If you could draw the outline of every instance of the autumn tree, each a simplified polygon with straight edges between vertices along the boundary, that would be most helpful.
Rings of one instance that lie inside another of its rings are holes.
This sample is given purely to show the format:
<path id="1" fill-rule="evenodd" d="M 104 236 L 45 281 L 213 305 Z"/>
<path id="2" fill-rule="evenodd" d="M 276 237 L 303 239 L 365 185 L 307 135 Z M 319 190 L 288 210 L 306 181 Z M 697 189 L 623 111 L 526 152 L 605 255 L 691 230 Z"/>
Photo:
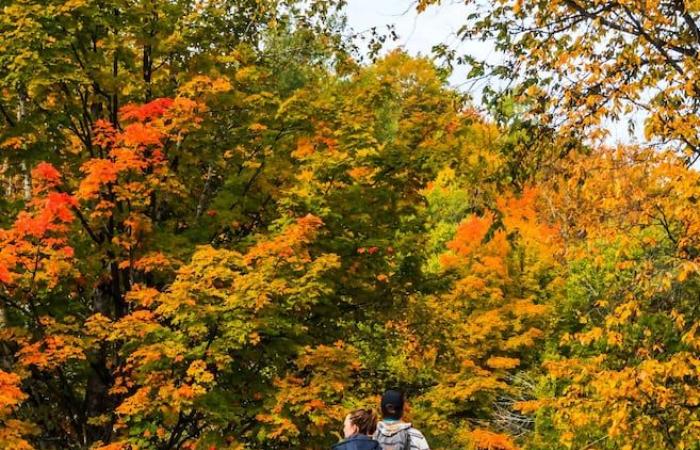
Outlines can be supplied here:
<path id="1" fill-rule="evenodd" d="M 97 124 L 97 140 L 105 157 L 87 160 L 80 169 L 83 174 L 74 196 L 63 191 L 60 171 L 44 162 L 33 171 L 34 193 L 27 211 L 19 214 L 12 227 L 2 233 L 3 252 L 0 266 L 6 315 L 3 330 L 7 361 L 26 387 L 27 394 L 17 393 L 8 408 L 27 397 L 25 413 L 42 432 L 38 439 L 60 440 L 64 447 L 116 441 L 155 448 L 171 448 L 197 438 L 219 441 L 231 435 L 216 428 L 209 414 L 219 415 L 223 427 L 231 426 L 231 420 L 256 422 L 253 407 L 240 412 L 233 405 L 263 399 L 260 393 L 246 392 L 244 401 L 227 394 L 223 404 L 217 392 L 211 400 L 223 406 L 221 411 L 209 404 L 204 415 L 194 405 L 221 383 L 236 383 L 220 370 L 252 371 L 242 379 L 253 379 L 261 371 L 270 371 L 270 384 L 277 370 L 283 370 L 289 358 L 267 339 L 284 339 L 292 356 L 296 347 L 290 345 L 292 335 L 303 336 L 307 328 L 302 323 L 309 309 L 328 289 L 316 279 L 338 264 L 333 254 L 314 256 L 305 249 L 323 223 L 311 215 L 283 228 L 278 237 L 267 241 L 262 237 L 243 254 L 231 250 L 199 249 L 185 267 L 165 249 L 160 252 L 154 244 L 159 226 L 152 199 L 167 203 L 170 195 L 179 195 L 182 187 L 168 167 L 166 155 L 173 145 L 199 122 L 197 115 L 204 107 L 189 99 L 159 99 L 143 106 L 124 106 L 120 116 L 125 129 L 119 132 L 108 123 Z M 247 341 L 264 347 L 269 356 L 260 361 L 260 353 L 252 350 L 250 366 L 233 353 L 245 350 Z M 159 290 L 173 273 L 177 275 L 166 291 Z M 243 312 L 260 313 L 259 325 Z M 111 283 L 102 284 L 109 274 Z"/>
<path id="2" fill-rule="evenodd" d="M 439 294 L 425 297 L 416 312 L 412 326 L 419 330 L 419 342 L 434 353 L 432 364 L 434 385 L 418 398 L 418 417 L 434 431 L 434 448 L 517 449 L 514 437 L 529 429 L 528 420 L 518 412 L 527 401 L 534 399 L 533 380 L 537 379 L 540 361 L 539 351 L 532 351 L 545 342 L 548 329 L 547 319 L 552 305 L 561 295 L 560 266 L 555 256 L 558 231 L 538 215 L 538 194 L 533 188 L 519 194 L 500 194 L 487 209 L 483 204 L 475 204 L 469 192 L 470 185 L 450 170 L 446 170 L 425 191 L 429 206 L 432 241 L 436 254 L 428 263 L 428 270 L 447 281 L 446 289 Z"/>
<path id="3" fill-rule="evenodd" d="M 521 82 L 514 92 L 529 108 L 539 124 L 560 130 L 564 135 L 598 139 L 606 133 L 606 121 L 644 117 L 644 137 L 651 141 L 669 144 L 693 162 L 699 153 L 697 129 L 698 114 L 697 103 L 698 68 L 696 63 L 700 44 L 700 11 L 695 1 L 602 1 L 573 0 L 553 1 L 502 0 L 491 4 L 468 0 L 469 14 L 460 33 L 465 38 L 493 40 L 497 48 L 506 53 L 506 62 L 494 71 L 496 75 Z M 475 73 L 483 73 L 488 65 L 466 58 L 474 64 Z M 423 9 L 440 0 L 422 0 L 418 9 Z"/>
<path id="4" fill-rule="evenodd" d="M 546 406 L 540 414 L 542 429 L 551 426 L 560 431 L 559 440 L 563 446 L 600 446 L 604 448 L 694 448 L 697 442 L 697 363 L 695 343 L 698 318 L 694 303 L 697 295 L 695 230 L 698 224 L 693 205 L 699 180 L 695 171 L 684 166 L 685 161 L 676 155 L 632 148 L 621 148 L 573 158 L 563 168 L 563 177 L 553 181 L 548 195 L 552 206 L 550 212 L 560 218 L 569 268 L 566 300 L 556 306 L 559 319 L 558 350 L 545 365 L 552 383 L 543 399 Z M 539 448 L 551 448 L 551 441 L 539 439 Z"/>
<path id="5" fill-rule="evenodd" d="M 243 220 L 235 239 L 249 238 L 240 250 L 250 249 L 258 227 L 267 227 L 272 219 L 258 216 L 267 202 L 248 199 L 258 192 L 256 158 L 265 158 L 274 139 L 263 137 L 262 110 L 271 118 L 280 96 L 295 89 L 270 76 L 272 65 L 259 65 L 260 42 L 289 36 L 301 49 L 282 76 L 302 72 L 306 61 L 317 57 L 317 63 L 342 48 L 331 32 L 334 4 L 322 2 L 303 5 L 253 2 L 210 3 L 204 8 L 189 2 L 123 6 L 80 2 L 45 4 L 6 2 L 2 21 L 2 125 L 0 129 L 3 165 L 2 263 L 3 369 L 20 377 L 23 394 L 11 394 L 19 380 L 8 381 L 7 415 L 13 412 L 30 426 L 8 416 L 6 423 L 15 425 L 7 441 L 32 433 L 33 445 L 72 448 L 130 438 L 115 431 L 119 417 L 115 411 L 134 384 L 121 376 L 128 355 L 120 352 L 134 347 L 110 338 L 115 323 L 134 312 L 129 293 L 142 286 L 159 290 L 173 281 L 177 268 L 189 260 L 197 245 L 210 243 L 222 237 L 221 224 L 236 222 L 210 207 L 223 183 L 235 181 L 237 198 L 225 207 Z M 200 416 L 186 416 L 166 440 L 154 438 L 153 445 L 179 444 L 202 431 L 195 424 Z M 260 196 L 274 190 L 269 183 Z M 117 389 L 122 380 L 130 388 Z"/>
<path id="6" fill-rule="evenodd" d="M 305 317 L 315 304 L 331 292 L 322 279 L 324 274 L 338 265 L 338 257 L 330 254 L 312 255 L 308 248 L 323 224 L 318 218 L 307 216 L 290 224 L 271 240 L 262 240 L 243 254 L 228 250 L 202 247 L 193 254 L 191 263 L 180 268 L 174 281 L 164 293 L 145 286 L 135 287 L 126 298 L 134 304 L 133 312 L 112 323 L 103 315 L 93 316 L 86 325 L 100 337 L 121 344 L 124 362 L 111 393 L 126 395 L 114 411 L 123 441 L 149 448 L 172 448 L 187 443 L 192 446 L 209 444 L 234 446 L 257 438 L 253 434 L 272 386 L 276 374 L 283 373 L 311 325 Z M 307 391 L 311 401 L 321 402 L 319 393 Z M 330 379 L 318 374 L 326 383 Z"/>
<path id="7" fill-rule="evenodd" d="M 361 70 L 335 38 L 329 5 L 310 5 L 308 20 L 283 18 L 299 10 L 280 7 L 278 23 L 265 13 L 265 32 L 231 43 L 211 43 L 200 53 L 188 44 L 165 51 L 161 38 L 187 39 L 172 30 L 190 27 L 214 23 L 214 17 L 171 23 L 167 14 L 151 18 L 176 27 L 159 30 L 151 37 L 160 83 L 141 79 L 141 42 L 129 36 L 143 31 L 140 17 L 74 3 L 50 9 L 11 7 L 3 25 L 17 39 L 4 56 L 11 60 L 44 37 L 48 43 L 31 54 L 35 65 L 8 66 L 8 80 L 22 76 L 27 84 L 7 82 L 2 105 L 8 113 L 2 128 L 5 196 L 0 264 L 3 370 L 8 374 L 6 423 L 15 425 L 8 438 L 29 446 L 69 448 L 137 446 L 144 448 L 220 445 L 260 448 L 323 448 L 332 442 L 344 408 L 370 401 L 386 382 L 399 379 L 390 371 L 405 366 L 399 347 L 378 351 L 378 343 L 398 330 L 389 318 L 404 315 L 406 298 L 422 288 L 419 221 L 416 214 L 426 183 L 460 151 L 481 124 L 428 60 L 397 53 Z M 35 28 L 13 28 L 21 18 Z M 207 39 L 234 39 L 213 32 Z M 63 72 L 51 70 L 61 57 Z M 85 56 L 79 46 L 93 41 Z M 16 94 L 31 83 L 27 96 Z M 72 29 L 91 36 L 71 36 Z M 168 10 L 174 21 L 181 12 Z M 483 135 L 490 142 L 495 130 Z"/>
<path id="8" fill-rule="evenodd" d="M 178 88 L 201 74 L 217 79 L 222 71 L 231 72 L 260 55 L 263 43 L 272 34 L 305 33 L 306 42 L 321 42 L 314 37 L 324 35 L 324 55 L 335 52 L 345 53 L 338 37 L 336 19 L 331 19 L 340 3 L 324 1 L 319 2 L 226 0 L 201 3 L 193 1 L 138 2 L 126 5 L 118 2 L 72 1 L 39 2 L 6 0 L 0 3 L 3 11 L 0 27 L 3 51 L 0 57 L 0 146 L 3 150 L 3 183 L 6 193 L 21 192 L 26 199 L 31 193 L 30 167 L 42 160 L 71 160 L 76 152 L 93 157 L 97 154 L 94 124 L 103 119 L 118 127 L 120 107 L 131 102 L 146 102 L 161 97 L 173 97 Z M 305 45 L 300 45 L 295 54 L 298 62 L 303 58 Z M 198 176 L 203 179 L 208 172 L 206 166 Z M 241 64 L 242 55 L 246 55 L 246 63 Z"/>

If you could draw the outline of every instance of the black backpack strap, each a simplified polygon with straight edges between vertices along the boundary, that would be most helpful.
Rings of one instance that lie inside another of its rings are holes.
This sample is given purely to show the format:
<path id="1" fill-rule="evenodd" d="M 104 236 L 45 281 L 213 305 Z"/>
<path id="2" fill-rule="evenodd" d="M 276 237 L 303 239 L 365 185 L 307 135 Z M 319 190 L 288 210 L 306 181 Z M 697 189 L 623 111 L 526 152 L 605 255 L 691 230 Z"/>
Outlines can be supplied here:
<path id="1" fill-rule="evenodd" d="M 405 430 L 406 434 L 406 438 L 405 449 L 403 450 L 411 450 L 411 438 L 410 429 L 413 427 L 410 427 Z"/>

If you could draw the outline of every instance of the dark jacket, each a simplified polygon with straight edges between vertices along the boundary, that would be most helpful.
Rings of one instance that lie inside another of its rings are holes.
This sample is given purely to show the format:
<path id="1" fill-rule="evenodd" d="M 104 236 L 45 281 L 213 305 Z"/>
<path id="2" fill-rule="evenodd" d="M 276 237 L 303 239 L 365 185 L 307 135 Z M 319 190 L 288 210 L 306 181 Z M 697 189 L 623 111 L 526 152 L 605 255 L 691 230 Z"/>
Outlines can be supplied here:
<path id="1" fill-rule="evenodd" d="M 368 436 L 362 435 L 355 435 L 339 443 L 335 444 L 332 448 L 334 450 L 382 450 L 380 446 L 377 441 Z"/>

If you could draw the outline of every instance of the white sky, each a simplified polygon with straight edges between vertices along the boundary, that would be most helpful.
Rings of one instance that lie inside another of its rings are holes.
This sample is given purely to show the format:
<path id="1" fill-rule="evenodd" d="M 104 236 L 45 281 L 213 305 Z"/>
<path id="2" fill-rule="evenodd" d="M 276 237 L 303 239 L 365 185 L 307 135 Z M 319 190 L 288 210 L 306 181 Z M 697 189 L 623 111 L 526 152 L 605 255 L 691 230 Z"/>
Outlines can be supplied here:
<path id="1" fill-rule="evenodd" d="M 446 43 L 452 47 L 458 49 L 458 53 L 465 53 L 490 63 L 499 63 L 502 57 L 489 42 L 475 41 L 460 41 L 456 34 L 461 26 L 465 23 L 468 9 L 461 0 L 444 0 L 442 5 L 429 7 L 425 12 L 418 14 L 415 9 L 415 0 L 349 0 L 346 11 L 350 27 L 359 32 L 376 26 L 378 31 L 384 31 L 387 24 L 394 24 L 399 38 L 398 42 L 390 44 L 389 48 L 400 47 L 412 54 L 430 55 L 433 46 L 440 43 Z M 488 83 L 492 83 L 496 80 L 485 80 L 475 84 L 468 82 L 466 75 L 468 68 L 456 68 L 449 81 L 452 86 L 468 91 L 474 99 L 475 103 L 479 103 L 481 90 Z M 630 136 L 624 123 L 608 123 L 607 127 L 610 133 L 607 143 L 613 145 L 617 143 L 630 143 L 641 136 Z M 639 123 L 637 134 L 640 134 L 641 123 Z M 637 117 L 637 122 L 641 122 L 641 117 Z"/>
<path id="2" fill-rule="evenodd" d="M 445 41 L 456 42 L 455 34 L 463 22 L 465 9 L 464 5 L 459 4 L 443 5 L 436 7 L 432 7 L 422 14 L 417 14 L 413 0 L 349 0 L 347 10 L 350 25 L 357 30 L 361 30 L 376 26 L 380 27 L 389 23 L 394 23 L 401 38 L 400 45 L 412 52 L 429 52 L 433 45 Z"/>
<path id="3" fill-rule="evenodd" d="M 462 43 L 457 36 L 458 29 L 464 24 L 467 13 L 467 8 L 462 2 L 449 0 L 438 6 L 432 6 L 419 15 L 416 11 L 414 0 L 348 0 L 347 13 L 349 24 L 355 31 L 362 31 L 376 26 L 378 31 L 384 31 L 387 24 L 394 24 L 399 38 L 397 42 L 391 44 L 390 49 L 397 46 L 413 54 L 430 55 L 433 46 L 442 43 L 446 43 L 452 47 L 476 57 L 493 62 L 498 56 L 494 51 L 492 46 L 487 43 L 479 42 Z M 464 88 L 466 79 L 466 68 L 456 69 L 450 80 L 452 85 Z"/>

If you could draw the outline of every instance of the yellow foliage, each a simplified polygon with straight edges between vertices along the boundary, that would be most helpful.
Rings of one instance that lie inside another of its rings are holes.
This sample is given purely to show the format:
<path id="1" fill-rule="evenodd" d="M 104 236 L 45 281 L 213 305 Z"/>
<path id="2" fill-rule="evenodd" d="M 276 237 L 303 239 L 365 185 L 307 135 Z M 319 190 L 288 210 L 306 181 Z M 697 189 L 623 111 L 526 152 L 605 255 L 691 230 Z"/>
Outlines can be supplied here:
<path id="1" fill-rule="evenodd" d="M 489 358 L 486 362 L 487 366 L 493 369 L 512 369 L 516 367 L 520 364 L 520 360 L 516 358 L 510 358 L 493 356 Z"/>

